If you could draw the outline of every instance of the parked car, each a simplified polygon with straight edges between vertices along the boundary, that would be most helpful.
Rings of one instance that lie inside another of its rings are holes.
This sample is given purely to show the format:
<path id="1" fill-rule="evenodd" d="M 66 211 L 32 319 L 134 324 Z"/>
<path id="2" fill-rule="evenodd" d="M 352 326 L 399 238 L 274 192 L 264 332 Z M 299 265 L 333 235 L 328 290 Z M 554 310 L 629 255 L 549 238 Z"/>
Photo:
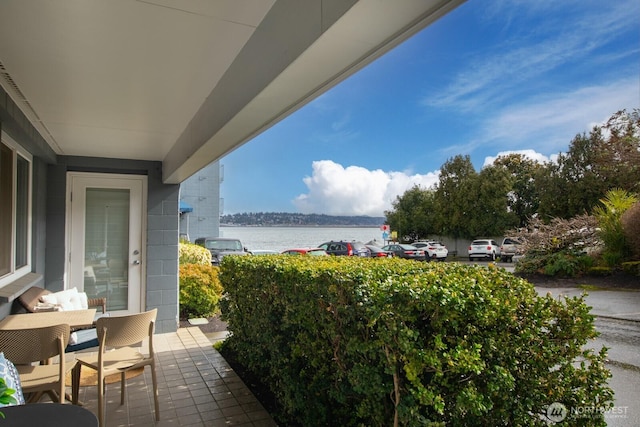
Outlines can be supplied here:
<path id="1" fill-rule="evenodd" d="M 293 255 L 298 255 L 321 256 L 328 256 L 327 252 L 321 248 L 291 248 L 293 249 L 288 249 L 281 252 L 282 254 Z"/>
<path id="2" fill-rule="evenodd" d="M 223 257 L 230 255 L 248 255 L 250 254 L 243 246 L 240 240 L 235 238 L 211 237 L 202 237 L 195 240 L 195 244 L 202 246 L 209 250 L 212 256 L 212 265 L 219 265 Z"/>
<path id="3" fill-rule="evenodd" d="M 383 251 L 384 250 L 393 252 L 395 256 L 402 258 L 422 261 L 426 260 L 425 251 L 416 247 L 412 245 L 406 244 L 390 244 L 382 247 Z"/>
<path id="4" fill-rule="evenodd" d="M 353 256 L 370 257 L 371 253 L 369 249 L 363 243 L 355 241 L 348 242 L 346 241 L 330 241 L 321 244 L 317 247 L 324 249 L 329 255 L 348 256 Z"/>
<path id="5" fill-rule="evenodd" d="M 250 252 L 251 255 L 273 255 L 280 254 L 280 252 L 274 250 L 266 249 L 252 249 Z"/>
<path id="6" fill-rule="evenodd" d="M 376 246 L 372 245 L 364 245 L 370 250 L 371 254 L 371 257 L 375 258 L 379 258 L 383 257 L 390 258 L 394 256 L 394 254 L 392 251 L 388 251 Z"/>
<path id="7" fill-rule="evenodd" d="M 512 262 L 517 255 L 522 255 L 521 243 L 517 239 L 513 238 L 505 237 L 500 247 L 501 255 L 501 260 L 505 262 Z"/>
<path id="8" fill-rule="evenodd" d="M 487 258 L 490 260 L 495 261 L 497 257 L 501 255 L 500 247 L 495 240 L 487 239 L 479 239 L 473 241 L 469 247 L 468 252 L 469 260 L 472 261 L 477 258 Z"/>
<path id="9" fill-rule="evenodd" d="M 429 260 L 446 261 L 448 254 L 448 250 L 445 245 L 440 242 L 436 241 L 421 241 L 412 243 L 412 245 L 418 248 L 425 250 L 427 259 Z"/>

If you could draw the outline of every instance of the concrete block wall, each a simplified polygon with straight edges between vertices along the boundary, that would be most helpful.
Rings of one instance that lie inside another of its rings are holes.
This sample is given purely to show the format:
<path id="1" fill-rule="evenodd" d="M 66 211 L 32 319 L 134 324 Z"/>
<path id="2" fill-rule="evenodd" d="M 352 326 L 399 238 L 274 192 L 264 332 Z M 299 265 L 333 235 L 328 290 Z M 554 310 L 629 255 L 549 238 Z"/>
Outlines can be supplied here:
<path id="1" fill-rule="evenodd" d="M 156 331 L 162 333 L 176 331 L 178 327 L 179 303 L 178 250 L 178 225 L 179 218 L 178 207 L 179 185 L 166 185 L 161 183 L 162 174 L 161 167 L 156 167 L 149 176 L 148 188 L 147 243 L 146 307 L 151 308 L 158 307 Z"/>
<path id="2" fill-rule="evenodd" d="M 47 257 L 45 281 L 49 289 L 58 290 L 63 288 L 64 266 L 64 248 L 66 173 L 70 171 L 83 172 L 120 173 L 146 175 L 148 179 L 147 208 L 147 228 L 145 289 L 143 297 L 144 309 L 158 308 L 156 333 L 175 332 L 178 326 L 178 294 L 179 290 L 178 271 L 178 206 L 179 184 L 162 184 L 162 163 L 135 160 L 60 156 L 58 164 L 49 166 L 49 179 L 47 227 Z"/>
<path id="3" fill-rule="evenodd" d="M 180 199 L 187 203 L 193 208 L 193 212 L 183 213 L 180 217 L 180 233 L 188 234 L 191 242 L 195 241 L 198 237 L 219 236 L 220 218 L 220 185 L 221 179 L 220 168 L 220 164 L 216 161 L 201 170 L 180 184 Z"/>

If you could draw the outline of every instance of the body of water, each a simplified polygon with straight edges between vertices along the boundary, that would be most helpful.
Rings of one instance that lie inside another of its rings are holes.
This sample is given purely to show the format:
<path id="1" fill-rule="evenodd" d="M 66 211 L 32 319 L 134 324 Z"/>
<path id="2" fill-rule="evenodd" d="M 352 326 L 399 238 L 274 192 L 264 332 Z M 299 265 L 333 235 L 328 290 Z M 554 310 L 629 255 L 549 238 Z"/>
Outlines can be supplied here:
<path id="1" fill-rule="evenodd" d="M 279 252 L 290 248 L 315 247 L 330 240 L 357 241 L 366 243 L 374 239 L 382 245 L 382 231 L 378 228 L 338 227 L 220 227 L 220 236 L 240 239 L 243 245 L 249 250 L 273 250 Z"/>

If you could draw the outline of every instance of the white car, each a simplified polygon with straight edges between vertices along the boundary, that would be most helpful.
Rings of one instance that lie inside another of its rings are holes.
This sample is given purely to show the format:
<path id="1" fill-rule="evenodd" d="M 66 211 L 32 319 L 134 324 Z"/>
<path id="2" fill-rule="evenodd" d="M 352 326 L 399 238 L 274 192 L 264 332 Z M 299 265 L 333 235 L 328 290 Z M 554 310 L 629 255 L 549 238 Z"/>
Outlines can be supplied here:
<path id="1" fill-rule="evenodd" d="M 414 246 L 424 250 L 426 255 L 427 260 L 446 261 L 448 254 L 448 250 L 445 245 L 440 242 L 436 241 L 423 241 L 421 242 L 414 242 L 413 245 Z"/>
<path id="2" fill-rule="evenodd" d="M 487 258 L 492 261 L 496 261 L 496 258 L 500 257 L 501 253 L 499 244 L 495 240 L 487 239 L 479 239 L 473 241 L 469 247 L 468 250 L 469 261 L 472 261 L 477 258 Z"/>

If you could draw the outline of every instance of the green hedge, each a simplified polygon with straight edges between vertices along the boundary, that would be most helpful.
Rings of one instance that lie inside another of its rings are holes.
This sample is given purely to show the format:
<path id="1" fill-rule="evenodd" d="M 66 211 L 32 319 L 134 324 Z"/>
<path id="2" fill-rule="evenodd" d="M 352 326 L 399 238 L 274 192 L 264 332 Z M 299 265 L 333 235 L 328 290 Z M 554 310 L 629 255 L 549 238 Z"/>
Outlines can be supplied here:
<path id="1" fill-rule="evenodd" d="M 181 264 L 179 267 L 179 299 L 180 317 L 184 319 L 196 317 L 208 317 L 219 312 L 219 302 L 222 296 L 223 290 L 219 278 L 219 268 L 208 263 L 207 265 L 197 264 Z"/>
<path id="2" fill-rule="evenodd" d="M 220 278 L 227 294 L 221 302 L 223 318 L 228 321 L 232 336 L 225 342 L 247 367 L 271 387 L 283 409 L 280 422 L 309 426 L 334 425 L 348 426 L 433 425 L 471 426 L 476 425 L 547 425 L 546 407 L 558 401 L 569 409 L 590 406 L 606 409 L 611 405 L 612 391 L 606 384 L 610 374 L 604 365 L 605 348 L 598 353 L 582 349 L 587 340 L 595 337 L 593 318 L 581 297 L 559 301 L 549 296 L 539 298 L 531 284 L 500 269 L 449 263 L 422 263 L 397 259 L 357 259 L 346 257 L 228 257 L 223 260 Z M 602 413 L 570 421 L 571 425 L 605 425 Z"/>

